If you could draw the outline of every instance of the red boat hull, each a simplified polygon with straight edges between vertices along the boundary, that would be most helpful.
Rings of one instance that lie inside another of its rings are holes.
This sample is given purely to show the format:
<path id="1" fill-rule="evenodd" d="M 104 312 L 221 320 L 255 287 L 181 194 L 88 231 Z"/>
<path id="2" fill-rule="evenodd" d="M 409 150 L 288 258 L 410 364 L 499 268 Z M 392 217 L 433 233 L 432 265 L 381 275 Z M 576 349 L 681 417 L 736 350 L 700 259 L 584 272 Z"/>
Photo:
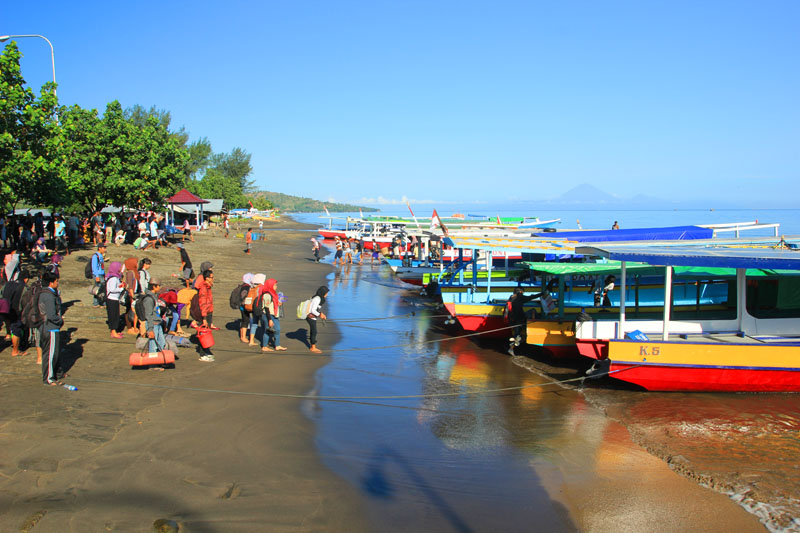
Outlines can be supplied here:
<path id="1" fill-rule="evenodd" d="M 758 392 L 793 392 L 800 391 L 800 371 L 745 369 L 695 368 L 660 366 L 656 365 L 638 366 L 627 364 L 619 364 L 612 362 L 610 368 L 611 376 L 640 386 L 650 391 Z"/>

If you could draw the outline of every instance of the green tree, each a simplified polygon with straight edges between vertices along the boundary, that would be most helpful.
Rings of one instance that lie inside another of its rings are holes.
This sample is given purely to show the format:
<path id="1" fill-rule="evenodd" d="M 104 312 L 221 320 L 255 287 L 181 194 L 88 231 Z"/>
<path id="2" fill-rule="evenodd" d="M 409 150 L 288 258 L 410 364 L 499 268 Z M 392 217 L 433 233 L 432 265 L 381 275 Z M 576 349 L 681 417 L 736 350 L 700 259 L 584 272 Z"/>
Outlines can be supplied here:
<path id="1" fill-rule="evenodd" d="M 193 180 L 190 184 L 190 190 L 203 198 L 222 198 L 227 208 L 249 207 L 248 200 L 246 195 L 254 192 L 254 182 L 247 178 L 253 170 L 250 161 L 251 155 L 237 147 L 232 150 L 230 154 L 213 154 L 208 161 L 208 166 L 202 178 Z"/>
<path id="2" fill-rule="evenodd" d="M 173 137 L 156 116 L 149 115 L 141 125 L 126 117 L 118 101 L 109 103 L 101 120 L 95 111 L 85 111 L 76 106 L 65 112 L 64 122 L 70 152 L 68 185 L 71 193 L 90 209 L 99 209 L 106 205 L 138 207 L 160 206 L 166 198 L 184 186 L 190 157 L 188 151 L 180 145 L 180 139 Z"/>
<path id="3" fill-rule="evenodd" d="M 0 56 L 0 208 L 13 208 L 22 201 L 52 205 L 63 190 L 63 162 L 62 141 L 56 113 L 57 103 L 54 83 L 48 83 L 43 86 L 38 99 L 25 84 L 19 61 L 21 56 L 15 42 L 11 41 Z"/>

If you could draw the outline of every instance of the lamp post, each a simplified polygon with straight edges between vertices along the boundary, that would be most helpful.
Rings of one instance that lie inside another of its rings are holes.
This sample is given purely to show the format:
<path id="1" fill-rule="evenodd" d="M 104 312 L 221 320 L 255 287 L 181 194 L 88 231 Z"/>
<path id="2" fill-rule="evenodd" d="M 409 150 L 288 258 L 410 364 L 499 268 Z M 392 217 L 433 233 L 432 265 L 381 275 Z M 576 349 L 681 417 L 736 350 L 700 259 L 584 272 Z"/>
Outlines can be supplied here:
<path id="1" fill-rule="evenodd" d="M 56 84 L 55 64 L 54 59 L 54 49 L 52 43 L 46 37 L 36 34 L 31 35 L 4 35 L 0 36 L 0 43 L 5 42 L 10 39 L 15 38 L 24 38 L 35 37 L 43 39 L 47 42 L 50 47 L 51 51 L 52 72 L 53 80 L 54 85 Z M 54 86 L 54 96 L 57 96 L 56 89 Z"/>

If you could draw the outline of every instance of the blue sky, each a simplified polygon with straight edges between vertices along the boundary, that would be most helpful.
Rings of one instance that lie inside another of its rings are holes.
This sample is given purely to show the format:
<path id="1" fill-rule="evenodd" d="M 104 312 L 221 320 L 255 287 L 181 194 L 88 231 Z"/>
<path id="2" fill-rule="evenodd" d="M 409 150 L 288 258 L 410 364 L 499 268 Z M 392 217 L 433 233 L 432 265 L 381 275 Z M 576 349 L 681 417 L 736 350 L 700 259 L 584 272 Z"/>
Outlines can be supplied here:
<path id="1" fill-rule="evenodd" d="M 192 139 L 207 137 L 217 153 L 239 146 L 252 154 L 253 176 L 259 188 L 320 199 L 353 202 L 498 202 L 555 198 L 583 182 L 624 198 L 642 194 L 673 200 L 700 197 L 752 207 L 794 207 L 800 171 L 800 1 L 543 2 L 400 1 L 144 2 L 5 2 L 0 17 L 0 34 L 43 34 L 54 43 L 59 101 L 102 111 L 111 100 L 170 110 L 174 126 L 185 126 Z M 51 78 L 49 47 L 40 39 L 19 40 L 24 77 L 36 88 Z"/>

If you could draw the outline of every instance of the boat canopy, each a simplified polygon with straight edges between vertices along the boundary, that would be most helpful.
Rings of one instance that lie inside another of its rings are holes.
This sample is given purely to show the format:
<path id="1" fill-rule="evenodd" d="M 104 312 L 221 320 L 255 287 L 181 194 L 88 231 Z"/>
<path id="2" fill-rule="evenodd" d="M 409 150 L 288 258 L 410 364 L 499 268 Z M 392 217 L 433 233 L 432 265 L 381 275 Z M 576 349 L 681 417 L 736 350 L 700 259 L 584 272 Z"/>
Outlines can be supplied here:
<path id="1" fill-rule="evenodd" d="M 595 275 L 618 274 L 621 270 L 621 262 L 615 261 L 601 263 L 571 263 L 567 262 L 563 263 L 551 262 L 523 262 L 517 263 L 517 266 L 523 265 L 534 271 L 554 275 Z M 626 267 L 629 274 L 659 274 L 663 272 L 663 269 L 642 263 L 628 263 Z"/>
<path id="2" fill-rule="evenodd" d="M 524 266 L 533 271 L 553 275 L 581 275 L 600 276 L 610 274 L 619 274 L 621 270 L 621 261 L 610 261 L 603 263 L 584 263 L 528 262 L 519 262 L 515 266 Z M 711 279 L 736 278 L 736 268 L 675 266 L 673 269 L 675 277 L 699 279 Z M 656 266 L 644 263 L 628 262 L 626 268 L 628 275 L 663 275 L 663 266 Z M 746 271 L 747 277 L 775 277 L 800 276 L 800 271 L 794 270 L 760 269 L 751 268 Z"/>
<path id="3" fill-rule="evenodd" d="M 610 230 L 592 230 L 570 231 L 550 233 L 532 233 L 533 237 L 553 239 L 565 239 L 578 242 L 604 242 L 627 241 L 656 240 L 682 240 L 709 239 L 713 237 L 714 233 L 713 229 L 690 225 L 683 226 Z"/>
<path id="4" fill-rule="evenodd" d="M 762 247 L 741 248 L 728 246 L 718 247 L 697 247 L 621 246 L 609 245 L 581 246 L 576 248 L 577 253 L 599 256 L 618 261 L 634 262 L 665 266 L 684 266 L 710 268 L 774 270 L 789 270 L 798 271 L 795 275 L 800 275 L 800 251 Z M 783 271 L 782 275 L 789 274 Z"/>

